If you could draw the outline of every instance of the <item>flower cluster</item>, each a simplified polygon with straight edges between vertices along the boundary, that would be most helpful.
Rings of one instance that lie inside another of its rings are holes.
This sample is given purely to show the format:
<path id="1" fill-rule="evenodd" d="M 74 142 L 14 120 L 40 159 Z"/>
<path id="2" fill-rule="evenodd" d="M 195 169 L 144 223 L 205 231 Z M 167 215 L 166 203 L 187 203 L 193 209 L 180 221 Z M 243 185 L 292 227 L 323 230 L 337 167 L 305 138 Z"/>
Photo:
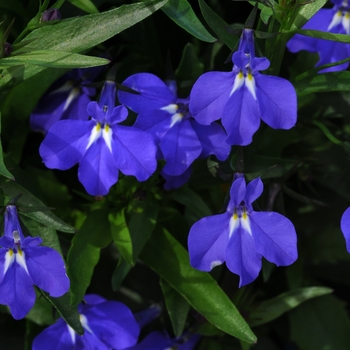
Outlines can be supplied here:
<path id="1" fill-rule="evenodd" d="M 39 152 L 47 168 L 65 170 L 79 163 L 78 178 L 90 195 L 104 195 L 108 193 L 110 187 L 118 181 L 118 174 L 119 170 L 128 175 L 133 175 L 140 181 L 144 181 L 150 177 L 156 168 L 156 161 L 155 156 L 156 148 L 150 135 L 138 128 L 118 125 L 126 119 L 128 112 L 124 106 L 115 106 L 115 83 L 106 80 L 99 102 L 90 102 L 87 107 L 88 115 L 92 116 L 90 120 L 62 120 L 55 123 L 50 129 L 40 147 Z"/>
<path id="2" fill-rule="evenodd" d="M 175 82 L 171 81 L 168 86 L 155 75 L 147 73 L 141 73 L 130 76 L 121 84 L 140 93 L 136 94 L 118 90 L 119 101 L 139 114 L 134 126 L 150 133 L 158 147 L 157 159 L 163 159 L 167 162 L 162 170 L 162 174 L 167 181 L 165 188 L 169 189 L 178 187 L 188 180 L 191 165 L 195 159 L 207 157 L 212 154 L 220 160 L 225 160 L 230 152 L 230 147 L 225 141 L 226 134 L 219 124 L 201 125 L 194 119 L 189 111 L 189 98 L 182 99 L 177 97 Z"/>
<path id="3" fill-rule="evenodd" d="M 41 237 L 24 237 L 18 216 L 16 207 L 13 205 L 8 205 L 5 210 L 4 221 L 4 236 L 0 238 L 0 304 L 8 305 L 12 315 L 15 319 L 20 319 L 24 317 L 34 305 L 36 297 L 33 285 L 37 286 L 54 297 L 60 297 L 68 291 L 70 283 L 66 273 L 64 263 L 59 253 L 49 247 L 39 246 L 42 242 Z"/>
<path id="4" fill-rule="evenodd" d="M 247 145 L 251 143 L 253 135 L 259 128 L 261 119 L 273 129 L 290 129 L 295 125 L 297 114 L 296 92 L 292 84 L 288 81 L 279 77 L 260 74 L 259 72 L 268 68 L 270 63 L 267 58 L 255 56 L 253 32 L 251 29 L 244 29 L 241 38 L 238 51 L 233 54 L 232 60 L 234 64 L 232 72 L 209 72 L 202 75 L 193 86 L 190 97 L 189 109 L 196 120 L 203 125 L 207 125 L 220 118 L 228 135 L 226 141 L 232 145 Z"/>
<path id="5" fill-rule="evenodd" d="M 194 224 L 189 232 L 188 245 L 191 265 L 197 269 L 204 271 L 209 271 L 214 267 L 225 262 L 230 271 L 240 276 L 240 288 L 256 279 L 261 269 L 262 255 L 269 261 L 274 263 L 278 266 L 284 266 L 292 264 L 297 258 L 296 233 L 293 225 L 287 218 L 276 212 L 255 212 L 251 204 L 261 195 L 263 188 L 262 181 L 258 178 L 250 182 L 247 186 L 244 177 L 239 177 L 233 182 L 230 192 L 230 200 L 225 213 L 203 218 Z"/>
<path id="6" fill-rule="evenodd" d="M 343 43 L 327 40 L 318 39 L 297 34 L 287 43 L 287 48 L 294 53 L 303 50 L 311 52 L 317 52 L 319 55 L 319 60 L 315 66 L 318 66 L 339 61 L 350 57 L 350 44 Z M 339 34 L 350 34 L 350 7 L 347 0 L 333 0 L 334 5 L 332 9 L 320 9 L 303 27 L 303 29 L 310 29 Z M 349 66 L 349 62 L 347 62 L 342 64 L 327 68 L 320 71 L 321 72 L 331 72 L 345 70 Z"/>

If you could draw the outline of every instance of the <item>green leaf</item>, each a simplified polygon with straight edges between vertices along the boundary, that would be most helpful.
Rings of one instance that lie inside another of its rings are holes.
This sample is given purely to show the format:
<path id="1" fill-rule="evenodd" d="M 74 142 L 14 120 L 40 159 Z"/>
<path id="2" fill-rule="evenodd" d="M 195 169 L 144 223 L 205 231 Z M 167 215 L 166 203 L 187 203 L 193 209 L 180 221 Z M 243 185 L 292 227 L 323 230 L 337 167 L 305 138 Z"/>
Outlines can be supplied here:
<path id="1" fill-rule="evenodd" d="M 218 38 L 228 46 L 230 50 L 234 50 L 238 41 L 238 37 L 236 37 L 229 33 L 227 28 L 231 27 L 219 16 L 206 4 L 204 0 L 199 0 L 200 9 L 204 18 L 212 30 L 217 34 Z"/>
<path id="2" fill-rule="evenodd" d="M 292 26 L 292 29 L 299 28 L 300 28 L 317 12 L 324 6 L 327 1 L 328 0 L 314 0 L 316 1 L 305 2 L 305 5 L 300 6 L 300 10 L 297 15 Z"/>
<path id="3" fill-rule="evenodd" d="M 145 263 L 157 273 L 173 288 L 195 309 L 205 317 L 214 325 L 221 330 L 244 341 L 251 343 L 255 342 L 256 338 L 246 322 L 240 314 L 233 303 L 229 299 L 216 282 L 209 274 L 193 269 L 189 264 L 188 252 L 165 230 L 158 229 L 147 243 L 140 257 Z"/>
<path id="4" fill-rule="evenodd" d="M 172 325 L 174 333 L 176 337 L 180 337 L 183 333 L 186 322 L 187 317 L 190 307 L 187 301 L 174 289 L 165 281 L 161 279 L 160 283 L 167 309 Z"/>
<path id="5" fill-rule="evenodd" d="M 291 339 L 298 345 L 300 349 L 315 350 L 348 350 L 350 342 L 350 320 L 342 302 L 332 295 L 327 295 L 322 297 L 307 301 L 299 307 L 288 313 L 290 324 Z"/>
<path id="6" fill-rule="evenodd" d="M 58 51 L 76 53 L 85 51 L 105 41 L 147 17 L 167 3 L 168 0 L 155 0 L 127 5 L 123 5 L 110 11 L 99 13 L 63 20 L 54 25 L 44 26 L 35 30 L 24 39 L 25 41 L 32 40 L 32 42 L 25 47 L 32 49 L 50 49 Z M 5 93 L 11 87 L 37 74 L 47 68 L 41 66 L 27 65 L 23 66 L 11 67 L 2 73 L 2 78 L 0 82 L 0 92 Z"/>
<path id="7" fill-rule="evenodd" d="M 37 289 L 36 291 L 36 301 L 33 307 L 25 317 L 25 318 L 30 320 L 35 323 L 42 326 L 46 326 L 51 324 L 55 321 L 54 320 L 52 309 L 52 304 L 44 297 L 42 297 L 42 295 Z"/>
<path id="8" fill-rule="evenodd" d="M 111 234 L 120 254 L 127 263 L 131 265 L 133 264 L 133 252 L 132 241 L 130 233 L 125 219 L 124 210 L 117 213 L 109 213 L 108 217 L 110 225 Z"/>
<path id="9" fill-rule="evenodd" d="M 344 71 L 342 72 L 332 72 L 325 74 L 320 74 L 309 76 L 300 77 L 299 79 L 298 76 L 293 84 L 298 94 L 302 96 L 312 93 L 318 92 L 341 91 L 350 91 L 350 72 Z"/>
<path id="10" fill-rule="evenodd" d="M 17 203 L 18 203 L 19 208 L 22 204 L 25 207 L 45 207 L 44 203 L 43 203 L 24 188 L 15 182 L 10 181 L 6 181 L 0 177 L 0 187 L 3 191 L 4 194 L 11 198 L 15 198 L 18 194 L 23 193 Z M 67 232 L 71 233 L 75 232 L 75 228 L 67 224 L 60 219 L 54 214 L 50 211 L 26 212 L 20 212 L 21 214 L 39 222 L 47 226 L 63 232 Z"/>
<path id="11" fill-rule="evenodd" d="M 310 299 L 327 294 L 332 293 L 332 289 L 324 287 L 307 287 L 303 288 L 299 288 L 283 293 L 276 297 L 271 299 L 266 300 L 260 303 L 251 313 L 249 317 L 249 323 L 251 327 L 258 326 L 269 322 L 279 317 L 286 312 L 298 306 L 302 303 Z"/>
<path id="12" fill-rule="evenodd" d="M 108 218 L 108 211 L 103 209 L 98 209 L 89 213 L 84 222 L 81 228 L 74 238 L 67 257 L 68 273 L 71 283 L 71 304 L 76 305 L 81 302 L 90 283 L 94 269 L 100 257 L 100 249 L 106 247 L 112 240 Z"/>
<path id="13" fill-rule="evenodd" d="M 197 17 L 188 1 L 186 0 L 169 0 L 167 4 L 162 7 L 162 11 L 164 11 L 168 17 L 172 19 L 175 23 L 192 35 L 197 38 L 203 41 L 208 42 L 215 42 L 216 40 L 206 29 Z"/>
<path id="14" fill-rule="evenodd" d="M 8 171 L 4 163 L 3 156 L 3 152 L 1 138 L 1 111 L 0 113 L 0 174 L 5 177 L 11 180 L 15 180 L 13 175 Z"/>
<path id="15" fill-rule="evenodd" d="M 50 297 L 47 293 L 43 292 L 43 294 L 52 305 L 58 312 L 61 316 L 68 324 L 68 325 L 72 327 L 74 331 L 81 335 L 85 332 L 80 322 L 79 314 L 77 308 L 70 305 L 70 301 L 71 297 L 69 292 L 58 298 Z"/>
<path id="16" fill-rule="evenodd" d="M 298 34 L 315 38 L 327 40 L 344 43 L 350 43 L 350 36 L 346 34 L 337 34 L 315 30 L 307 29 L 297 29 L 292 31 L 284 32 L 286 34 L 294 33 L 292 34 Z"/>
<path id="17" fill-rule="evenodd" d="M 96 6 L 95 6 L 91 0 L 69 0 L 70 3 L 84 11 L 88 13 L 97 13 L 99 12 Z"/>
<path id="18" fill-rule="evenodd" d="M 119 260 L 118 264 L 112 276 L 112 287 L 115 291 L 119 287 L 123 280 L 126 276 L 137 259 L 147 241 L 150 237 L 154 229 L 158 215 L 159 209 L 158 203 L 150 198 L 139 203 L 139 207 L 134 211 L 132 213 L 129 220 L 127 220 L 127 224 L 131 237 L 133 250 L 132 265 L 123 259 Z"/>
<path id="19" fill-rule="evenodd" d="M 21 53 L 5 58 L 0 59 L 0 69 L 5 69 L 11 66 L 15 66 L 27 64 L 47 67 L 62 68 L 82 68 L 91 67 L 109 64 L 109 60 L 102 58 L 78 54 L 74 54 L 69 52 L 56 51 L 52 50 L 32 50 L 32 51 Z"/>

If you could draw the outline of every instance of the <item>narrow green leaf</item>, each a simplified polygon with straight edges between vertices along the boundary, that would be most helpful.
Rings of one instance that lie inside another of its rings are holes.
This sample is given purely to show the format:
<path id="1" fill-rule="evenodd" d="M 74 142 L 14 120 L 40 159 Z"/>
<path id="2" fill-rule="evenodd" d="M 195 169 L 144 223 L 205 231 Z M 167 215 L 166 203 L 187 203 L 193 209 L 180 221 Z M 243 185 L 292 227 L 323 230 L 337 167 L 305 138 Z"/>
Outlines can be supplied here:
<path id="1" fill-rule="evenodd" d="M 95 6 L 91 0 L 69 0 L 70 3 L 84 11 L 88 13 L 97 13 L 99 12 L 96 6 Z"/>
<path id="2" fill-rule="evenodd" d="M 127 5 L 123 5 L 110 11 L 62 20 L 57 24 L 49 26 L 44 26 L 32 32 L 24 39 L 25 41 L 32 40 L 32 42 L 25 47 L 32 49 L 50 49 L 58 51 L 76 53 L 85 51 L 105 41 L 147 17 L 167 3 L 168 0 L 154 0 Z M 3 72 L 0 82 L 0 93 L 5 93 L 8 89 L 33 76 L 46 69 L 46 67 L 31 65 L 12 67 Z"/>
<path id="3" fill-rule="evenodd" d="M 283 32 L 286 34 L 295 33 L 293 34 L 298 34 L 315 38 L 345 43 L 350 43 L 350 36 L 346 34 L 337 34 L 315 30 L 307 29 L 298 29 L 287 32 Z"/>
<path id="4" fill-rule="evenodd" d="M 25 207 L 45 207 L 44 203 L 39 200 L 28 191 L 24 188 L 15 182 L 5 180 L 0 177 L 0 187 L 3 191 L 4 194 L 11 198 L 16 196 L 21 193 L 23 193 L 18 202 L 19 208 L 22 204 Z M 39 222 L 47 226 L 63 232 L 68 232 L 72 233 L 75 232 L 75 228 L 67 224 L 50 211 L 40 211 L 36 212 L 22 212 L 21 214 Z"/>
<path id="5" fill-rule="evenodd" d="M 176 337 L 180 337 L 183 333 L 186 322 L 187 317 L 190 307 L 187 301 L 174 289 L 164 280 L 161 280 L 160 283 L 167 309 L 172 325 L 174 333 Z"/>
<path id="6" fill-rule="evenodd" d="M 133 264 L 133 252 L 132 241 L 131 236 L 125 219 L 124 210 L 116 213 L 109 213 L 108 217 L 110 225 L 111 234 L 120 254 L 127 263 L 131 265 Z"/>
<path id="7" fill-rule="evenodd" d="M 296 78 L 296 80 L 293 84 L 299 96 L 300 95 L 306 95 L 312 93 L 318 92 L 341 91 L 350 91 L 350 72 L 345 71 L 341 72 L 332 72 L 325 74 L 319 74 L 315 75 Z"/>
<path id="8" fill-rule="evenodd" d="M 65 52 L 50 50 L 35 50 L 27 52 L 0 59 L 0 69 L 5 69 L 11 66 L 16 66 L 20 65 L 27 64 L 42 66 L 46 67 L 63 68 L 84 68 L 110 64 L 109 63 L 109 60 L 102 58 L 78 54 L 74 54 L 69 52 Z"/>
<path id="9" fill-rule="evenodd" d="M 3 152 L 1 138 L 1 111 L 0 113 L 0 174 L 5 177 L 11 180 L 15 180 L 13 175 L 9 172 L 4 163 L 3 156 Z"/>
<path id="10" fill-rule="evenodd" d="M 197 38 L 203 41 L 208 42 L 215 42 L 216 40 L 206 29 L 197 17 L 188 1 L 186 0 L 169 0 L 167 4 L 162 7 L 162 11 L 164 11 L 168 17 L 172 19 L 175 23 L 192 35 Z"/>
<path id="11" fill-rule="evenodd" d="M 69 292 L 58 298 L 50 297 L 47 293 L 43 292 L 43 294 L 52 305 L 58 312 L 61 316 L 67 323 L 68 325 L 72 327 L 74 331 L 81 335 L 85 332 L 80 322 L 79 314 L 77 308 L 70 305 L 70 301 L 71 297 Z"/>
<path id="12" fill-rule="evenodd" d="M 204 65 L 199 59 L 196 52 L 194 45 L 189 42 L 184 48 L 179 66 L 176 71 L 176 75 L 177 79 L 181 81 L 190 80 L 196 80 L 204 71 Z"/>
<path id="13" fill-rule="evenodd" d="M 147 243 L 140 257 L 144 262 L 164 279 L 173 288 L 195 309 L 205 317 L 214 325 L 221 330 L 233 336 L 250 343 L 254 343 L 257 339 L 246 322 L 233 304 L 211 276 L 207 273 L 201 272 L 194 269 L 189 265 L 189 260 L 187 251 L 165 230 L 160 229 L 155 231 L 151 238 Z"/>
<path id="14" fill-rule="evenodd" d="M 269 322 L 279 317 L 286 312 L 298 306 L 307 300 L 320 296 L 332 293 L 332 289 L 324 287 L 307 287 L 303 288 L 299 288 L 283 293 L 276 297 L 262 302 L 257 306 L 250 315 L 249 319 L 249 323 L 251 327 L 258 326 Z"/>
<path id="15" fill-rule="evenodd" d="M 300 28 L 318 11 L 324 6 L 327 1 L 328 0 L 314 0 L 316 1 L 305 2 L 305 4 L 301 6 L 300 5 L 300 10 L 292 26 L 292 29 L 299 28 Z"/>
<path id="16" fill-rule="evenodd" d="M 144 246 L 151 235 L 154 229 L 158 215 L 159 209 L 158 203 L 150 198 L 142 202 L 141 200 L 138 210 L 133 211 L 127 224 L 132 240 L 133 256 L 132 265 L 123 259 L 120 259 L 112 277 L 112 287 L 115 291 L 120 285 L 130 270 L 133 264 L 135 264 Z"/>
<path id="17" fill-rule="evenodd" d="M 218 38 L 230 48 L 230 50 L 234 50 L 238 41 L 238 37 L 231 35 L 227 30 L 230 26 L 219 16 L 206 4 L 204 0 L 199 0 L 200 9 L 205 20 L 213 31 L 217 34 Z"/>
<path id="18" fill-rule="evenodd" d="M 112 240 L 108 219 L 108 211 L 101 209 L 89 212 L 81 228 L 74 238 L 67 257 L 68 273 L 71 283 L 71 304 L 76 305 L 81 302 L 90 283 L 94 269 L 99 259 L 100 253 L 100 249 L 107 246 Z"/>

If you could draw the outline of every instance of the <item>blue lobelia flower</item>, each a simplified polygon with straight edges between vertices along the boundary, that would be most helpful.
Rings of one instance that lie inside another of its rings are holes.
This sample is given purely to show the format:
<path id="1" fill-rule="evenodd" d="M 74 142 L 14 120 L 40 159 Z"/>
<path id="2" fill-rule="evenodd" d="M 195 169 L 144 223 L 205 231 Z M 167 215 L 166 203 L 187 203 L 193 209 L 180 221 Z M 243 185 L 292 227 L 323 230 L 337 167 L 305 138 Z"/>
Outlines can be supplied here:
<path id="1" fill-rule="evenodd" d="M 115 83 L 111 81 L 106 81 L 99 102 L 90 102 L 88 106 L 88 112 L 92 120 L 61 120 L 52 126 L 41 145 L 39 151 L 44 163 L 48 168 L 66 170 L 79 162 L 78 178 L 90 195 L 104 195 L 108 193 L 110 187 L 118 181 L 118 169 L 126 175 L 134 175 L 140 181 L 145 181 L 152 175 L 156 168 L 156 148 L 151 136 L 147 133 L 134 127 L 118 125 L 127 118 L 128 112 L 124 106 L 115 106 Z"/>
<path id="2" fill-rule="evenodd" d="M 297 259 L 296 234 L 293 224 L 287 218 L 276 212 L 257 212 L 253 210 L 252 204 L 261 194 L 263 190 L 262 181 L 258 178 L 250 182 L 247 186 L 244 178 L 239 177 L 233 182 L 230 192 L 230 200 L 225 213 L 203 218 L 194 224 L 189 232 L 188 245 L 191 265 L 198 270 L 209 271 L 214 267 L 225 262 L 230 271 L 240 276 L 240 287 L 252 282 L 258 275 L 261 269 L 262 255 L 269 261 L 274 263 L 278 266 L 290 265 Z"/>
<path id="3" fill-rule="evenodd" d="M 313 52 L 317 52 L 319 55 L 319 60 L 316 65 L 318 66 L 339 61 L 350 57 L 350 44 L 343 43 L 326 40 L 318 39 L 297 34 L 287 43 L 287 48 L 294 53 L 303 50 Z M 334 6 L 332 9 L 321 9 L 304 25 L 302 29 L 309 29 L 338 34 L 350 34 L 350 7 L 347 0 L 333 0 Z M 321 72 L 331 72 L 345 70 L 349 66 L 349 62 L 347 62 L 342 64 L 327 68 L 320 71 Z"/>
<path id="4" fill-rule="evenodd" d="M 345 238 L 346 242 L 346 247 L 348 252 L 350 253 L 350 207 L 346 209 L 346 210 L 343 214 L 341 220 L 341 230 Z"/>
<path id="5" fill-rule="evenodd" d="M 60 120 L 69 119 L 87 120 L 89 116 L 87 110 L 87 106 L 95 92 L 94 88 L 84 86 L 83 83 L 88 84 L 92 78 L 98 71 L 95 69 L 75 69 L 60 78 L 41 99 L 30 117 L 30 126 L 32 130 L 47 133 L 51 126 Z"/>
<path id="6" fill-rule="evenodd" d="M 16 319 L 20 319 L 24 317 L 34 305 L 36 297 L 33 285 L 37 286 L 54 297 L 59 297 L 68 291 L 70 283 L 66 273 L 64 263 L 60 254 L 50 247 L 38 246 L 42 241 L 40 237 L 24 237 L 19 221 L 16 207 L 13 205 L 8 205 L 5 210 L 4 219 L 4 236 L 0 238 L 0 304 L 4 304 L 9 306 L 12 316 Z"/>
<path id="7" fill-rule="evenodd" d="M 238 51 L 232 55 L 233 68 L 232 72 L 209 72 L 204 74 L 196 81 L 191 92 L 189 108 L 195 119 L 203 125 L 207 125 L 220 118 L 228 135 L 226 141 L 232 145 L 247 145 L 251 143 L 253 135 L 258 129 L 261 119 L 273 129 L 289 129 L 295 125 L 297 116 L 297 102 L 295 89 L 289 81 L 279 77 L 260 74 L 259 71 L 267 69 L 270 63 L 267 58 L 255 56 L 253 33 L 252 29 L 244 29 L 241 38 Z"/>
<path id="8" fill-rule="evenodd" d="M 168 350 L 172 349 L 181 350 L 193 350 L 200 338 L 200 335 L 186 333 L 178 338 L 172 339 L 166 334 L 156 331 L 151 333 L 147 336 L 138 344 L 128 349 L 129 350 Z"/>
<path id="9" fill-rule="evenodd" d="M 80 320 L 84 330 L 84 334 L 80 336 L 61 318 L 38 335 L 33 342 L 32 350 L 107 350 L 111 349 L 120 350 L 128 348 L 136 343 L 140 332 L 140 328 L 130 310 L 127 306 L 120 302 L 114 301 L 108 301 L 100 296 L 91 294 L 85 296 L 85 304 L 80 304 L 78 308 L 80 316 Z"/>
<path id="10" fill-rule="evenodd" d="M 165 159 L 166 163 L 162 171 L 162 173 L 169 183 L 169 188 L 173 188 L 181 186 L 190 177 L 190 172 L 189 168 L 195 159 L 207 157 L 213 153 L 220 160 L 224 160 L 228 157 L 230 150 L 230 146 L 225 142 L 226 134 L 220 125 L 215 123 L 205 126 L 198 124 L 192 117 L 188 109 L 189 99 L 182 99 L 177 97 L 175 82 L 171 81 L 169 86 L 156 76 L 149 73 L 140 73 L 131 76 L 125 80 L 122 84 L 140 93 L 141 94 L 134 94 L 123 91 L 118 91 L 119 101 L 139 114 L 134 126 L 150 133 L 159 147 L 157 157 L 159 159 Z"/>

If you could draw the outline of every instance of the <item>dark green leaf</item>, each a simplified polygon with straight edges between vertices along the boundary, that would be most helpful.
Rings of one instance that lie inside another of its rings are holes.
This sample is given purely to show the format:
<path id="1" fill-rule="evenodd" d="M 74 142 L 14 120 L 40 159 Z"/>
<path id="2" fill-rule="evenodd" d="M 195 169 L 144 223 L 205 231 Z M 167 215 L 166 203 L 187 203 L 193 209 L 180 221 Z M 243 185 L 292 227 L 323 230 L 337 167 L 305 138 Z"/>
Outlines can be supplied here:
<path id="1" fill-rule="evenodd" d="M 146 245 L 140 257 L 146 264 L 156 272 L 190 304 L 195 309 L 205 317 L 214 325 L 221 330 L 233 336 L 253 344 L 257 339 L 246 322 L 240 314 L 233 303 L 229 299 L 216 282 L 209 274 L 193 269 L 189 264 L 188 252 L 166 231 L 159 229 L 152 236 Z"/>
<path id="2" fill-rule="evenodd" d="M 150 237 L 155 226 L 159 211 L 159 207 L 157 202 L 149 198 L 148 200 L 139 202 L 139 207 L 134 210 L 130 216 L 130 220 L 128 220 L 128 228 L 132 239 L 133 255 L 133 264 L 130 264 L 123 259 L 120 259 L 112 277 L 112 287 L 115 291 L 119 286 L 137 259 L 145 244 Z"/>
<path id="3" fill-rule="evenodd" d="M 186 322 L 187 317 L 190 307 L 187 301 L 174 289 L 164 280 L 161 280 L 160 283 L 167 309 L 172 325 L 174 333 L 176 337 L 180 337 L 183 333 Z"/>
<path id="4" fill-rule="evenodd" d="M 0 187 L 3 191 L 4 194 L 11 198 L 16 196 L 21 193 L 23 193 L 18 202 L 19 206 L 23 205 L 25 207 L 44 207 L 45 205 L 28 191 L 24 188 L 15 182 L 10 181 L 6 181 L 0 178 Z M 50 211 L 40 211 L 36 212 L 31 212 L 33 213 L 23 212 L 22 214 L 45 225 L 53 228 L 60 231 L 73 233 L 75 230 L 73 227 L 65 223 L 54 214 Z"/>
<path id="5" fill-rule="evenodd" d="M 52 304 L 44 297 L 43 297 L 41 293 L 37 291 L 36 296 L 37 296 L 36 301 L 33 307 L 26 316 L 25 318 L 30 320 L 35 323 L 42 326 L 46 326 L 52 324 L 54 321 L 54 315 L 52 307 Z"/>
<path id="6" fill-rule="evenodd" d="M 90 212 L 86 218 L 81 228 L 74 238 L 68 254 L 67 262 L 68 268 L 68 273 L 71 283 L 71 304 L 76 305 L 81 302 L 90 283 L 94 269 L 99 259 L 100 253 L 100 249 L 107 246 L 112 240 L 109 224 L 107 211 L 102 209 Z"/>
<path id="7" fill-rule="evenodd" d="M 300 349 L 315 350 L 348 350 L 350 342 L 350 320 L 342 302 L 332 295 L 328 295 L 308 301 L 288 313 L 291 326 L 291 339 L 298 345 Z"/>
<path id="8" fill-rule="evenodd" d="M 15 180 L 12 174 L 9 172 L 4 163 L 3 156 L 3 152 L 1 138 L 1 112 L 0 114 L 0 174 L 5 177 L 11 180 Z"/>
<path id="9" fill-rule="evenodd" d="M 284 32 L 287 33 L 291 33 L 298 34 L 315 38 L 334 41 L 339 42 L 346 43 L 350 43 L 350 36 L 345 34 L 337 34 L 315 30 L 305 29 L 297 29 L 290 32 Z"/>
<path id="10" fill-rule="evenodd" d="M 305 2 L 301 7 L 300 5 L 300 9 L 292 26 L 293 29 L 297 28 L 301 28 L 310 18 L 324 6 L 327 1 L 328 0 L 317 0 L 315 1 Z"/>
<path id="11" fill-rule="evenodd" d="M 279 317 L 286 312 L 298 306 L 302 303 L 310 299 L 327 294 L 332 293 L 332 289 L 324 287 L 307 287 L 303 288 L 298 288 L 284 293 L 274 298 L 261 302 L 251 313 L 249 319 L 249 323 L 252 327 L 264 324 L 269 322 Z"/>
<path id="12" fill-rule="evenodd" d="M 188 1 L 186 0 L 169 0 L 168 3 L 163 6 L 162 9 L 167 15 L 170 18 L 177 24 L 188 32 L 195 37 L 203 41 L 208 42 L 212 42 L 217 41 L 206 29 L 197 17 Z"/>
<path id="13" fill-rule="evenodd" d="M 117 247 L 120 254 L 127 263 L 131 265 L 133 264 L 133 252 L 132 241 L 129 230 L 127 226 L 126 219 L 125 221 L 124 210 L 116 213 L 109 213 L 108 217 L 110 224 L 110 228 L 113 239 Z"/>
<path id="14" fill-rule="evenodd" d="M 50 297 L 47 293 L 43 292 L 43 294 L 52 305 L 58 312 L 65 321 L 72 327 L 74 331 L 81 335 L 85 332 L 80 322 L 79 314 L 77 308 L 70 305 L 70 301 L 71 297 L 69 292 L 58 298 Z"/>
<path id="15" fill-rule="evenodd" d="M 234 50 L 238 41 L 238 37 L 231 35 L 228 31 L 229 25 L 219 16 L 206 4 L 204 0 L 199 0 L 200 8 L 204 18 L 210 27 L 217 35 L 219 39 L 223 42 L 232 50 Z"/>

